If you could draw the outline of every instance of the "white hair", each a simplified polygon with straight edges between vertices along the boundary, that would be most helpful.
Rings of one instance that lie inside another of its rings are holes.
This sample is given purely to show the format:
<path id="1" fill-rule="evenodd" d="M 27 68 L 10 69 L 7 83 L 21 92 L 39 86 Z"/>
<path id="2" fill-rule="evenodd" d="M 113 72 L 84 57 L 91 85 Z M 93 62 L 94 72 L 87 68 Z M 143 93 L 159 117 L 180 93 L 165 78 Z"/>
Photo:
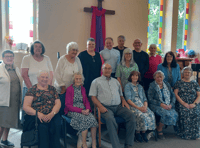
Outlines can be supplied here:
<path id="1" fill-rule="evenodd" d="M 153 75 L 154 80 L 157 74 L 162 76 L 164 80 L 165 77 L 164 74 L 161 70 L 157 70 L 159 71 L 156 71 Z"/>
<path id="2" fill-rule="evenodd" d="M 181 71 L 182 76 L 183 75 L 185 70 L 187 70 L 191 72 L 191 76 L 193 72 L 193 71 L 191 67 L 185 66 L 187 67 L 184 67 Z"/>
<path id="3" fill-rule="evenodd" d="M 47 73 L 48 75 L 49 78 L 50 76 L 49 71 L 45 70 L 39 70 L 38 74 L 37 72 L 37 78 L 38 78 L 42 75 L 40 74 Z"/>
<path id="4" fill-rule="evenodd" d="M 132 49 L 128 48 L 124 49 L 122 58 L 121 63 L 122 66 L 126 66 L 125 61 L 125 54 L 127 53 L 131 53 L 132 54 L 130 63 L 130 67 L 132 67 L 133 66 L 135 62 L 133 58 L 133 53 Z"/>
<path id="5" fill-rule="evenodd" d="M 73 49 L 77 50 L 78 52 L 78 44 L 75 42 L 71 42 L 67 44 L 66 49 L 66 54 L 69 54 L 67 53 Z"/>
<path id="6" fill-rule="evenodd" d="M 75 81 L 75 76 L 77 75 L 81 75 L 82 77 L 82 84 L 84 84 L 84 77 L 82 73 L 81 72 L 77 72 L 73 74 L 72 79 L 74 85 Z"/>

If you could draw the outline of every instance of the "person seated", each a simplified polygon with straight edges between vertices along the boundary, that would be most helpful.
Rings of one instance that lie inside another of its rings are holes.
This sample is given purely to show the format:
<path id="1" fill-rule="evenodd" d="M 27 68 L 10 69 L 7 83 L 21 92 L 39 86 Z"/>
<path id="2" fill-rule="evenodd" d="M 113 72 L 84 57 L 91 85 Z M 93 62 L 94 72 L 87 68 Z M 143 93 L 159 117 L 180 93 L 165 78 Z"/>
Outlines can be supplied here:
<path id="1" fill-rule="evenodd" d="M 56 88 L 48 84 L 50 77 L 50 75 L 48 71 L 39 71 L 38 75 L 37 76 L 38 83 L 29 88 L 25 96 L 24 101 L 23 108 L 26 113 L 25 118 L 24 116 L 25 120 L 23 130 L 24 132 L 32 129 L 35 128 L 35 121 L 36 109 L 38 112 L 38 122 L 39 142 L 38 146 L 41 148 L 60 148 L 60 141 L 61 123 L 61 119 L 59 114 L 56 114 L 59 112 L 61 105 L 60 101 Z"/>
<path id="2" fill-rule="evenodd" d="M 83 85 L 83 77 L 81 73 L 80 72 L 74 73 L 73 78 L 73 84 L 67 88 L 66 92 L 65 103 L 65 107 L 64 111 L 66 116 L 71 117 L 71 120 L 70 125 L 71 125 L 73 129 L 78 130 L 78 136 L 81 131 L 82 139 L 82 141 L 80 140 L 81 136 L 79 136 L 79 139 L 77 144 L 77 148 L 87 148 L 86 139 L 89 127 L 90 129 L 91 127 L 92 143 L 92 148 L 96 148 L 96 128 L 98 125 L 98 124 L 95 118 L 91 112 L 90 104 L 87 97 L 85 88 L 81 85 Z"/>
<path id="3" fill-rule="evenodd" d="M 177 127 L 177 133 L 181 138 L 186 139 L 191 139 L 195 140 L 199 138 L 200 136 L 200 131 L 199 127 L 200 123 L 200 108 L 199 104 L 200 100 L 200 88 L 198 83 L 193 80 L 191 81 L 190 79 L 192 75 L 192 69 L 189 67 L 184 67 L 181 72 L 183 77 L 182 80 L 177 81 L 174 86 L 174 91 L 177 101 L 175 106 L 179 116 L 178 118 Z"/>
<path id="4" fill-rule="evenodd" d="M 99 109 L 101 113 L 101 118 L 105 119 L 107 128 L 112 145 L 113 148 L 121 148 L 121 147 L 118 136 L 117 135 L 117 127 L 118 127 L 115 119 L 114 116 L 118 116 L 123 118 L 125 120 L 126 124 L 126 137 L 125 144 L 126 148 L 128 148 L 132 147 L 134 143 L 135 125 L 135 118 L 134 114 L 130 109 L 129 111 L 130 108 L 123 96 L 121 86 L 119 82 L 114 78 L 111 77 L 112 69 L 110 64 L 103 64 L 102 69 L 103 74 L 102 76 L 95 79 L 92 83 L 90 89 L 89 96 L 91 96 L 94 103 Z"/>
<path id="5" fill-rule="evenodd" d="M 111 76 L 115 78 L 115 74 L 116 72 L 117 66 L 120 62 L 120 52 L 118 50 L 114 49 L 113 48 L 114 42 L 113 44 L 113 39 L 111 37 L 107 37 L 105 40 L 105 46 L 106 48 L 100 52 L 100 54 L 102 57 L 105 63 L 107 63 L 111 65 L 112 69 L 112 71 Z"/>
<path id="6" fill-rule="evenodd" d="M 119 35 L 117 39 L 118 45 L 112 48 L 115 49 L 119 51 L 120 53 L 120 59 L 122 60 L 123 53 L 124 49 L 128 48 L 124 46 L 126 38 L 125 40 L 125 36 L 121 35 L 120 36 Z"/>
<path id="7" fill-rule="evenodd" d="M 163 81 L 164 79 L 164 73 L 161 71 L 156 71 L 153 76 L 155 80 L 154 82 L 150 83 L 149 89 L 148 92 L 149 107 L 155 114 L 156 115 L 160 116 L 160 120 L 157 127 L 158 137 L 158 138 L 162 139 L 166 139 L 165 138 L 163 134 L 162 129 L 164 125 L 176 125 L 178 114 L 175 110 L 175 101 L 176 101 L 174 93 L 169 83 L 165 81 Z"/>
<path id="8" fill-rule="evenodd" d="M 135 138 L 138 142 L 142 142 L 144 140 L 145 142 L 149 142 L 148 141 L 146 133 L 147 130 L 155 130 L 155 118 L 154 114 L 148 107 L 148 105 L 145 93 L 143 88 L 138 82 L 140 79 L 140 73 L 137 71 L 132 71 L 128 79 L 129 83 L 126 84 L 125 89 L 125 98 L 130 106 L 130 109 L 134 112 L 136 119 L 136 138 Z M 141 135 L 140 133 L 141 131 Z M 142 134 L 142 138 L 141 136 Z"/>

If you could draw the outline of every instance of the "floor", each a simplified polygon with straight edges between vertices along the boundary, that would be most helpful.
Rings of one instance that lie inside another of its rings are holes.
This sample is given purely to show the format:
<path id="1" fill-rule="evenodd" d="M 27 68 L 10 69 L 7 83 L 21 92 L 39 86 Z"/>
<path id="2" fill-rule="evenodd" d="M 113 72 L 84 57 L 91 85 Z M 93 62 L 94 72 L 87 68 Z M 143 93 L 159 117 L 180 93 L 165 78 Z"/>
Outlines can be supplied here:
<path id="1" fill-rule="evenodd" d="M 155 141 L 153 136 L 148 143 L 139 143 L 135 142 L 134 147 L 135 148 L 200 148 L 200 140 L 184 140 L 176 136 L 176 135 L 174 132 L 172 127 L 168 127 L 168 128 L 163 130 L 166 138 L 165 140 L 161 140 Z M 11 129 L 9 136 L 9 140 L 15 144 L 15 148 L 20 148 L 21 130 L 17 129 Z M 109 137 L 105 127 L 102 130 L 102 148 L 112 148 L 111 144 L 107 141 L 109 141 Z M 68 137 L 67 140 L 67 148 L 76 148 L 76 140 Z M 121 130 L 120 131 L 119 136 L 122 147 L 125 139 L 125 130 L 123 129 Z M 61 139 L 62 148 L 64 148 L 63 143 L 63 142 Z M 7 148 L 9 147 L 1 146 L 3 148 Z M 35 147 L 31 147 L 33 148 L 37 148 L 37 146 Z"/>

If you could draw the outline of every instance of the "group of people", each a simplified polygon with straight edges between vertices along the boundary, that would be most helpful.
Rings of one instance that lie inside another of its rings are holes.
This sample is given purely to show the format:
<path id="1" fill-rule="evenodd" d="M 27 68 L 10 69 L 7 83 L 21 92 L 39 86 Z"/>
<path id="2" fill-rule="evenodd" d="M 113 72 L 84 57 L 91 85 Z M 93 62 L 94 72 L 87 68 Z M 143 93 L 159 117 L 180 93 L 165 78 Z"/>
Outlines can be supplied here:
<path id="1" fill-rule="evenodd" d="M 23 102 L 23 109 L 25 112 L 23 120 L 23 131 L 28 131 L 34 127 L 36 111 L 38 112 L 39 134 L 39 147 L 45 148 L 54 147 L 59 148 L 61 144 L 59 143 L 61 126 L 60 115 L 65 115 L 71 119 L 70 126 L 78 131 L 79 139 L 77 143 L 78 148 L 87 148 L 86 138 L 89 129 L 91 130 L 92 142 L 92 148 L 96 148 L 96 131 L 98 124 L 93 114 L 94 106 L 97 106 L 101 113 L 101 117 L 105 119 L 112 146 L 115 148 L 121 148 L 117 132 L 118 125 L 115 120 L 114 116 L 118 116 L 124 119 L 126 130 L 125 147 L 129 148 L 133 146 L 135 140 L 139 142 L 148 142 L 146 130 L 156 130 L 159 139 L 165 139 L 162 130 L 164 125 L 173 125 L 178 135 L 182 138 L 195 140 L 199 138 L 200 110 L 200 88 L 197 82 L 189 80 L 193 73 L 191 67 L 185 67 L 180 73 L 180 68 L 176 61 L 173 52 L 167 52 L 162 63 L 162 57 L 156 54 L 157 46 L 153 44 L 149 46 L 150 55 L 141 50 L 142 42 L 139 38 L 133 41 L 134 50 L 124 46 L 125 41 L 125 37 L 121 35 L 118 38 L 118 46 L 113 47 L 114 43 L 111 37 L 105 38 L 105 49 L 99 53 L 95 51 L 95 41 L 92 37 L 87 40 L 87 49 L 79 53 L 78 44 L 75 42 L 68 43 L 66 47 L 66 54 L 59 58 L 54 73 L 49 56 L 44 55 L 45 47 L 40 41 L 36 41 L 31 45 L 30 55 L 24 56 L 21 66 L 21 74 L 18 68 L 14 64 L 14 53 L 9 50 L 5 50 L 2 54 L 3 63 L 0 64 L 0 93 L 2 94 L 0 98 L 0 133 L 1 143 L 8 146 L 13 146 L 14 144 L 7 140 L 10 128 L 17 128 L 19 123 L 19 116 L 20 102 Z"/>

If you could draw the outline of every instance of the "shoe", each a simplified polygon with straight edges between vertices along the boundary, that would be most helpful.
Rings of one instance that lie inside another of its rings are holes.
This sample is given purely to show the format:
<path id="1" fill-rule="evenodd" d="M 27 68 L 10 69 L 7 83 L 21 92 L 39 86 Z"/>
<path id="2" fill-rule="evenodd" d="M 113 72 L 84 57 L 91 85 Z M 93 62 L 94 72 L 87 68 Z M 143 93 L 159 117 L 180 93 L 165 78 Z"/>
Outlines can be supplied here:
<path id="1" fill-rule="evenodd" d="M 146 132 L 145 133 L 141 133 L 142 137 L 145 142 L 149 142 L 148 141 L 147 137 Z"/>
<path id="2" fill-rule="evenodd" d="M 164 140 L 165 138 L 165 136 L 164 136 L 162 131 L 157 131 L 158 135 L 157 136 L 159 139 Z M 160 136 L 159 133 L 162 133 Z"/>
<path id="3" fill-rule="evenodd" d="M 129 145 L 125 145 L 125 147 L 123 148 L 133 148 L 133 146 Z"/>
<path id="4" fill-rule="evenodd" d="M 2 139 L 1 142 L 1 143 L 7 146 L 11 146 L 14 147 L 14 144 L 11 142 L 7 140 L 3 141 Z"/>
<path id="5" fill-rule="evenodd" d="M 142 143 L 143 141 L 141 136 L 140 133 L 136 133 L 135 136 L 136 141 Z"/>

